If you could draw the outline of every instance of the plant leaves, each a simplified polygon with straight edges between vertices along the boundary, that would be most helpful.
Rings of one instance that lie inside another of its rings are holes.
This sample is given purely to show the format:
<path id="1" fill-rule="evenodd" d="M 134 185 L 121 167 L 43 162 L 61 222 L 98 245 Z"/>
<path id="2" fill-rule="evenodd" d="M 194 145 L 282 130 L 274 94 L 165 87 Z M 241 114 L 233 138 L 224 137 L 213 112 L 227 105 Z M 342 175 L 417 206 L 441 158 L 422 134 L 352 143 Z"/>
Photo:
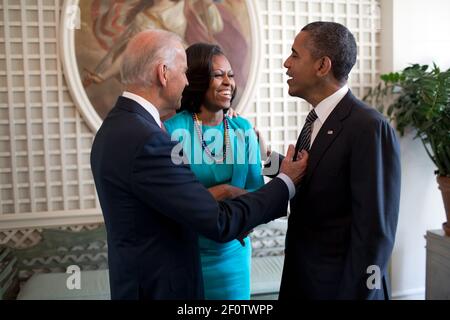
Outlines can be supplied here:
<path id="1" fill-rule="evenodd" d="M 427 153 L 438 169 L 439 174 L 450 176 L 450 69 L 443 71 L 433 62 L 432 69 L 427 65 L 413 64 L 408 66 L 399 72 L 390 72 L 380 76 L 381 81 L 376 87 L 371 89 L 365 97 L 363 101 L 373 101 L 379 110 L 396 122 L 397 128 L 402 135 L 407 128 L 412 128 L 417 131 L 417 135 L 423 143 Z M 389 101 L 388 105 L 383 103 Z"/>

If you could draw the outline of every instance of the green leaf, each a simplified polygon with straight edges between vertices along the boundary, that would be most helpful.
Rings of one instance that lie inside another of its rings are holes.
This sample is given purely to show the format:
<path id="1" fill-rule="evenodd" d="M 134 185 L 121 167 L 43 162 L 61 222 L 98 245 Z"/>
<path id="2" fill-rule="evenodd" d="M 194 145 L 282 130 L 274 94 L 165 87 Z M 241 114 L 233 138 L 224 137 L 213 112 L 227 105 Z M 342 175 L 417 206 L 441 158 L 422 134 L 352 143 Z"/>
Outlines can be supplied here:
<path id="1" fill-rule="evenodd" d="M 450 176 L 450 69 L 443 71 L 433 62 L 431 70 L 428 65 L 412 64 L 400 71 L 387 73 L 380 76 L 381 81 L 376 87 L 371 89 L 364 98 L 365 101 L 372 101 L 381 112 L 385 112 L 390 119 L 395 121 L 398 130 L 402 135 L 407 128 L 413 128 L 423 143 L 427 153 L 438 169 L 439 174 Z M 385 105 L 383 101 L 390 101 Z"/>

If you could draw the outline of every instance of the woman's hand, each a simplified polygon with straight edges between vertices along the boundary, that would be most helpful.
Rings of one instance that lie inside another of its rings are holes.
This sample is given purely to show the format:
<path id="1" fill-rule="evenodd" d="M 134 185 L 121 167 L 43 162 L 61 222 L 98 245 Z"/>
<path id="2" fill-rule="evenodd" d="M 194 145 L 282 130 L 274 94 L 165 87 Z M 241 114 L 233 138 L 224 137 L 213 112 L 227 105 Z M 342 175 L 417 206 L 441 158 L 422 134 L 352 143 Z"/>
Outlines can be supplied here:
<path id="1" fill-rule="evenodd" d="M 228 199 L 232 199 L 244 194 L 248 192 L 247 191 L 243 189 L 227 184 L 222 184 L 212 187 L 208 188 L 208 190 L 214 198 L 218 201 Z"/>
<path id="2" fill-rule="evenodd" d="M 237 197 L 247 193 L 248 192 L 244 189 L 239 188 L 231 185 L 227 185 L 228 187 L 229 195 L 229 199 L 233 199 Z"/>

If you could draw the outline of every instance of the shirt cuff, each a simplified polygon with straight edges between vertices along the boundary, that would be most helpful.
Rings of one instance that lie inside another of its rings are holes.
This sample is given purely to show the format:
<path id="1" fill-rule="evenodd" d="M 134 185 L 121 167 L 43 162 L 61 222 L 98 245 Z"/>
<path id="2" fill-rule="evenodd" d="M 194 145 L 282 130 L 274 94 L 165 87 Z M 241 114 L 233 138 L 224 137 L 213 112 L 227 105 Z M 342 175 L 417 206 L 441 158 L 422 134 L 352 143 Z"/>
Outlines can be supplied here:
<path id="1" fill-rule="evenodd" d="M 279 178 L 283 180 L 287 186 L 289 191 L 289 200 L 293 198 L 295 196 L 296 190 L 295 186 L 293 182 L 290 177 L 283 173 L 280 173 L 276 176 Z"/>

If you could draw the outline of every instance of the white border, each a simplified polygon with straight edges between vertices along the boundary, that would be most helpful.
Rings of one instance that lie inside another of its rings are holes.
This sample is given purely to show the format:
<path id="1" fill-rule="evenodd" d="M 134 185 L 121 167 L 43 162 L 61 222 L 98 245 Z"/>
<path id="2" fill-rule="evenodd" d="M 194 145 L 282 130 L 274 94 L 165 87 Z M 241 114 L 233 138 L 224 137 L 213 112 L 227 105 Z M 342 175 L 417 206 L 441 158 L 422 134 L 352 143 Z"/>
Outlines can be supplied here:
<path id="1" fill-rule="evenodd" d="M 260 15 L 260 11 L 256 0 L 246 0 L 248 12 L 250 18 L 251 40 L 251 63 L 248 77 L 246 86 L 238 105 L 236 107 L 237 112 L 243 113 L 248 106 L 251 101 L 257 81 L 259 77 L 261 61 L 261 52 L 262 32 L 258 31 L 263 29 L 261 28 Z"/>
<path id="2" fill-rule="evenodd" d="M 78 68 L 75 52 L 75 35 L 74 28 L 70 28 L 69 25 L 70 19 L 74 19 L 70 15 L 69 8 L 78 7 L 79 0 L 65 0 L 62 10 L 60 25 L 60 48 L 62 56 L 62 60 L 64 75 L 72 97 L 78 109 L 92 131 L 96 132 L 100 126 L 102 121 L 100 117 L 91 103 L 82 84 Z"/>
<path id="3" fill-rule="evenodd" d="M 75 51 L 75 35 L 74 28 L 69 27 L 69 23 L 73 18 L 73 14 L 70 10 L 74 6 L 78 7 L 79 0 L 65 0 L 62 10 L 60 25 L 60 46 L 64 75 L 71 95 L 79 111 L 91 130 L 95 133 L 100 127 L 102 120 L 91 103 L 82 84 L 78 68 Z M 260 52 L 261 36 L 260 29 L 259 12 L 256 0 L 246 0 L 251 27 L 251 61 L 248 79 L 243 93 L 236 110 L 242 113 L 250 102 L 259 74 L 259 68 L 261 56 Z"/>
<path id="4" fill-rule="evenodd" d="M 99 209 L 87 209 L 83 210 L 76 210 L 58 211 L 34 213 L 23 213 L 11 215 L 8 214 L 0 216 L 0 231 L 6 231 L 18 229 L 33 228 L 40 228 L 76 225 L 80 225 L 104 223 L 103 215 Z"/>

